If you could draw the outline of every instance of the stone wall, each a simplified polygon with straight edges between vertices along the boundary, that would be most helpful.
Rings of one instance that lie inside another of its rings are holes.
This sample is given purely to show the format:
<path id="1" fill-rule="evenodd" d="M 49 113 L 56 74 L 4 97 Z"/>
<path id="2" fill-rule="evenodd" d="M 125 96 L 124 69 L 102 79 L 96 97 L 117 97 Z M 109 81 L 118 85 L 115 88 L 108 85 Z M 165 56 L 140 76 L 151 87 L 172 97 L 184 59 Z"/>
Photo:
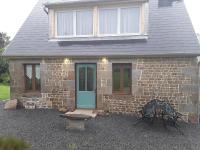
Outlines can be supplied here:
<path id="1" fill-rule="evenodd" d="M 199 121 L 198 110 L 198 102 L 199 104 L 198 95 L 198 67 L 196 58 L 138 58 L 132 60 L 132 95 L 125 95 L 125 96 L 109 94 L 105 94 L 103 98 L 104 104 L 108 110 L 108 111 L 118 113 L 132 113 L 136 112 L 142 108 L 149 100 L 156 98 L 170 102 L 174 107 L 178 111 L 184 114 L 184 119 L 189 122 L 196 123 Z"/>
<path id="2" fill-rule="evenodd" d="M 74 109 L 75 107 L 75 70 L 74 63 L 71 62 L 67 64 L 64 61 L 64 59 L 47 59 L 42 62 L 41 67 L 41 72 L 42 80 L 41 84 L 42 86 L 41 88 L 42 98 L 47 101 L 51 101 L 54 108 L 61 108 Z"/>
<path id="3" fill-rule="evenodd" d="M 64 107 L 71 110 L 75 109 L 75 63 L 97 63 L 97 109 L 100 109 L 114 113 L 134 113 L 141 109 L 150 99 L 157 98 L 169 101 L 175 108 L 177 110 L 185 115 L 185 120 L 194 123 L 198 123 L 198 106 L 199 102 L 198 97 L 198 70 L 197 59 L 194 57 L 190 57 L 186 58 L 140 58 L 114 59 L 108 58 L 108 61 L 103 61 L 100 59 L 71 59 L 66 61 L 65 59 L 55 59 L 31 60 L 32 63 L 36 62 L 41 64 L 41 94 L 31 93 L 26 93 L 24 90 L 24 79 L 23 64 L 30 62 L 30 60 L 10 60 L 11 86 L 12 97 L 15 98 L 36 96 L 40 97 L 41 101 L 44 102 L 51 103 L 54 108 Z M 132 63 L 132 95 L 120 95 L 112 94 L 112 63 Z"/>

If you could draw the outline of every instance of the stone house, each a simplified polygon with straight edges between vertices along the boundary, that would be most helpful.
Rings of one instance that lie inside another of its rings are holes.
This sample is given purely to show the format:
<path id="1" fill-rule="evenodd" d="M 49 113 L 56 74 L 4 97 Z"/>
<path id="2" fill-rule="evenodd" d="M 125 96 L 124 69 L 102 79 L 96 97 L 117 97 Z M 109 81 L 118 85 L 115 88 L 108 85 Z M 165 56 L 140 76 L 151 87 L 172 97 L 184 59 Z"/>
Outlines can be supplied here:
<path id="1" fill-rule="evenodd" d="M 185 115 L 185 120 L 194 123 L 199 123 L 199 110 L 198 57 L 200 54 L 199 44 L 183 1 L 179 0 L 47 0 L 39 0 L 39 1 L 3 55 L 9 59 L 11 80 L 11 97 L 22 101 L 23 103 L 30 99 L 37 100 L 39 106 L 51 108 L 66 108 L 70 110 L 78 109 L 91 109 L 102 110 L 114 113 L 124 113 L 129 114 L 136 113 L 145 104 L 151 99 L 156 98 L 169 101 L 174 107 L 177 110 Z"/>

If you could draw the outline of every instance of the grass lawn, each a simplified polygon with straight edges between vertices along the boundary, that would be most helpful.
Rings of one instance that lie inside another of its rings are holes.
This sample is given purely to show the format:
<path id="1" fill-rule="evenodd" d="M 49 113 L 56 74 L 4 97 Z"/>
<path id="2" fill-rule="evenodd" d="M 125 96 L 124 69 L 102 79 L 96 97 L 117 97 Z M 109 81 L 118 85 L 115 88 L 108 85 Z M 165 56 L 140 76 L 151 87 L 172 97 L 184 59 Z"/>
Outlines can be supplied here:
<path id="1" fill-rule="evenodd" d="M 6 100 L 10 98 L 10 86 L 6 85 L 0 85 L 0 100 Z"/>

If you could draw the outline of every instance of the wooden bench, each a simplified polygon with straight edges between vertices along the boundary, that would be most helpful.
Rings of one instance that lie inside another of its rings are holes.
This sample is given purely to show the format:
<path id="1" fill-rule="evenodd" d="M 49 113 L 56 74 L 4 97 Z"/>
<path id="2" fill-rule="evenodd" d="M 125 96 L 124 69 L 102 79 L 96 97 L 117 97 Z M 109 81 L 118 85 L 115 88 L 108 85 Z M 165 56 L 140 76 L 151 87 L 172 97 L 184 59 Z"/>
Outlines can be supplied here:
<path id="1" fill-rule="evenodd" d="M 83 130 L 81 131 L 85 130 L 85 121 L 91 119 L 92 117 L 87 115 L 81 114 L 61 114 L 60 117 L 68 119 L 67 120 L 66 129 L 71 130 L 75 130 L 73 129 L 78 130 Z"/>

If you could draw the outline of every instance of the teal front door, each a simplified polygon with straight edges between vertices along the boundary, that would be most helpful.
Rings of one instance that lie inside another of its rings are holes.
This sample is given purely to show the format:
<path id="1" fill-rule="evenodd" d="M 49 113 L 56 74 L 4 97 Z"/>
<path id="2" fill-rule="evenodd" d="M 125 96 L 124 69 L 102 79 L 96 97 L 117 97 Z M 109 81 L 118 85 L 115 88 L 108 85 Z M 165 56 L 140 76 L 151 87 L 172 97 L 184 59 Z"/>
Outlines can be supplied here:
<path id="1" fill-rule="evenodd" d="M 76 67 L 76 100 L 77 108 L 84 109 L 95 109 L 96 107 L 96 64 L 77 64 Z"/>

